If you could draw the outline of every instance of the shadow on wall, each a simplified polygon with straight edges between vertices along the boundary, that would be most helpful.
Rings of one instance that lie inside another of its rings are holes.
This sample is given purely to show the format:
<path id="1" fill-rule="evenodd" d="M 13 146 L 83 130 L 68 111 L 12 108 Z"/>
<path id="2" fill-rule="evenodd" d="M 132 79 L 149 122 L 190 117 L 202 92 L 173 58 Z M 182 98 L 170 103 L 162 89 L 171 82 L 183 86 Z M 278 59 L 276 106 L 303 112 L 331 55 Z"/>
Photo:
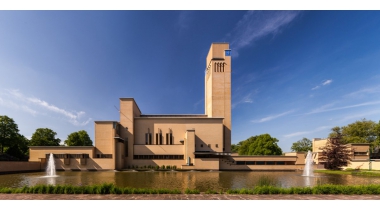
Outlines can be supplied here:
<path id="1" fill-rule="evenodd" d="M 95 170 L 102 170 L 109 169 L 111 168 L 106 168 L 102 167 L 91 158 L 85 158 L 85 161 L 82 160 L 82 165 L 81 163 L 81 159 L 73 158 L 64 159 L 62 158 L 55 158 L 56 170 L 60 171 L 65 170 L 79 171 L 86 170 L 90 170 L 88 171 Z M 112 159 L 103 159 L 105 160 L 109 160 L 109 162 L 112 162 Z M 44 167 L 45 170 L 47 164 L 45 162 Z"/>

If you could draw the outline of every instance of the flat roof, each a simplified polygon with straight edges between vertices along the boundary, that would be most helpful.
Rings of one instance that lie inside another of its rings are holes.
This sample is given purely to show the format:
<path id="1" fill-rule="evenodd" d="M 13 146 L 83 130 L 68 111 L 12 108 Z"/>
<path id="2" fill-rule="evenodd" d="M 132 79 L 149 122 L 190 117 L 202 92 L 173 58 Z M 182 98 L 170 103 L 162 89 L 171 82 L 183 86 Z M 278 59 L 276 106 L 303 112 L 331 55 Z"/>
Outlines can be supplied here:
<path id="1" fill-rule="evenodd" d="M 207 115 L 201 114 L 144 114 L 140 115 L 141 118 L 146 117 L 154 118 L 159 117 L 195 117 L 199 118 L 199 117 L 203 118 L 207 118 Z"/>
<path id="2" fill-rule="evenodd" d="M 45 148 L 56 149 L 60 149 L 64 148 L 67 149 L 82 148 L 94 148 L 94 146 L 65 146 L 61 145 L 63 146 L 29 146 L 29 148 Z"/>

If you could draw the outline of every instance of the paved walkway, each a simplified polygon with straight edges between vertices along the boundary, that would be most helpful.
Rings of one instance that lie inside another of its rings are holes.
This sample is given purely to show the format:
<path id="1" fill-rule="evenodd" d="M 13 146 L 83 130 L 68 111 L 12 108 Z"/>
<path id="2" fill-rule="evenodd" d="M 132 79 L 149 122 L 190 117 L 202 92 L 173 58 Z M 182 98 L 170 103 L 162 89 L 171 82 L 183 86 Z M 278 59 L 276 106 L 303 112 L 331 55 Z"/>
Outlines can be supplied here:
<path id="1" fill-rule="evenodd" d="M 66 194 L 0 194 L 0 200 L 380 200 L 380 195 L 233 195 L 225 194 L 221 195 L 215 194 L 216 195 L 208 194 L 129 194 L 121 195 L 111 194 L 103 195 L 81 194 L 74 194 L 70 195 Z"/>

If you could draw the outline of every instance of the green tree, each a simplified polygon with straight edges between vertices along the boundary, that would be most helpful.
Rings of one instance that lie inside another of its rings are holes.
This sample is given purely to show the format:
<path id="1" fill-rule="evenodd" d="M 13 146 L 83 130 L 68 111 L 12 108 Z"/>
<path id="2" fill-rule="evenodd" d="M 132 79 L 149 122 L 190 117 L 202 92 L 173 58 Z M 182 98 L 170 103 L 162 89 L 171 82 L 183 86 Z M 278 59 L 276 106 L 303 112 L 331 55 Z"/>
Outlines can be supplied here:
<path id="1" fill-rule="evenodd" d="M 279 155 L 283 154 L 281 149 L 277 144 L 278 140 L 277 139 L 272 137 L 268 134 L 262 134 L 257 136 L 253 136 L 244 141 L 241 142 L 241 145 L 238 150 L 239 155 Z"/>
<path id="2" fill-rule="evenodd" d="M 48 128 L 38 128 L 33 134 L 31 139 L 30 142 L 30 146 L 59 146 L 60 141 L 62 141 L 58 138 L 56 138 L 54 137 L 58 134 L 52 130 Z"/>
<path id="3" fill-rule="evenodd" d="M 16 158 L 20 160 L 27 160 L 29 155 L 29 140 L 25 137 L 22 135 L 18 135 L 16 144 L 12 146 L 7 148 L 5 151 L 5 153 Z"/>
<path id="4" fill-rule="evenodd" d="M 303 152 L 312 151 L 312 141 L 304 137 L 304 138 L 298 141 L 293 143 L 291 149 L 292 151 L 299 152 Z"/>
<path id="5" fill-rule="evenodd" d="M 68 146 L 92 146 L 93 144 L 93 143 L 89 136 L 87 132 L 83 130 L 80 130 L 80 131 L 69 134 L 67 140 L 64 141 L 64 143 Z"/>
<path id="6" fill-rule="evenodd" d="M 327 169 L 336 170 L 340 170 L 343 166 L 347 166 L 351 158 L 350 154 L 350 150 L 347 145 L 343 143 L 341 136 L 336 136 L 338 137 L 328 138 L 328 139 L 325 147 L 320 148 L 322 151 L 320 155 L 319 156 L 319 161 L 324 162 L 324 167 Z"/>
<path id="7" fill-rule="evenodd" d="M 346 126 L 339 127 L 337 126 L 333 128 L 332 127 L 332 131 L 329 135 L 330 139 L 331 138 L 341 137 L 342 141 L 342 143 L 370 143 L 371 147 L 378 146 L 379 146 L 380 140 L 380 121 L 377 123 L 373 121 L 364 119 L 360 120 L 362 121 L 357 121 Z"/>
<path id="8" fill-rule="evenodd" d="M 0 139 L 1 153 L 4 153 L 5 148 L 7 147 L 11 147 L 17 144 L 17 142 L 19 134 L 18 126 L 17 125 L 12 118 L 7 117 L 9 116 L 3 115 L 5 116 L 0 116 Z"/>
<path id="9" fill-rule="evenodd" d="M 231 144 L 231 152 L 236 153 L 237 153 L 240 145 L 235 144 Z"/>

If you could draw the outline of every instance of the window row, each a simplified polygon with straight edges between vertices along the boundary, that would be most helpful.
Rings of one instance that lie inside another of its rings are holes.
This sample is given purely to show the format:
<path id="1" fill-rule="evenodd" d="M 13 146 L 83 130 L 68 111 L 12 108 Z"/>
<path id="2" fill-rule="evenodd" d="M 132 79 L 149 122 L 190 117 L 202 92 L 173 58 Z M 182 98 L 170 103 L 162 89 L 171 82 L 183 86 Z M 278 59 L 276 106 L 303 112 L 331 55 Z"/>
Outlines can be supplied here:
<path id="1" fill-rule="evenodd" d="M 184 155 L 134 155 L 134 159 L 173 159 L 182 160 L 184 159 Z"/>
<path id="2" fill-rule="evenodd" d="M 112 158 L 112 154 L 96 154 L 96 158 Z"/>
<path id="3" fill-rule="evenodd" d="M 155 140 L 155 145 L 173 145 L 174 143 L 173 134 L 171 133 L 166 133 L 166 141 L 164 141 L 162 134 L 163 133 L 156 133 Z M 154 140 L 152 138 L 152 134 L 150 133 L 146 133 L 145 136 L 145 144 L 148 145 L 152 145 L 154 144 Z"/>
<path id="4" fill-rule="evenodd" d="M 207 147 L 211 148 L 211 144 L 207 144 Z M 218 144 L 215 144 L 215 147 L 218 148 Z M 200 144 L 200 147 L 203 147 L 203 144 Z M 196 143 L 195 146 L 196 147 L 197 147 Z"/>
<path id="5" fill-rule="evenodd" d="M 89 158 L 89 154 L 53 154 L 53 157 L 56 158 L 64 159 L 75 158 L 77 159 L 82 158 Z M 50 155 L 51 154 L 46 154 L 46 158 L 48 159 Z"/>
<path id="6" fill-rule="evenodd" d="M 226 64 L 227 63 L 221 62 L 215 62 L 214 65 L 214 72 L 224 72 L 224 68 Z"/>
<path id="7" fill-rule="evenodd" d="M 236 165 L 286 165 L 284 161 L 236 161 Z"/>

